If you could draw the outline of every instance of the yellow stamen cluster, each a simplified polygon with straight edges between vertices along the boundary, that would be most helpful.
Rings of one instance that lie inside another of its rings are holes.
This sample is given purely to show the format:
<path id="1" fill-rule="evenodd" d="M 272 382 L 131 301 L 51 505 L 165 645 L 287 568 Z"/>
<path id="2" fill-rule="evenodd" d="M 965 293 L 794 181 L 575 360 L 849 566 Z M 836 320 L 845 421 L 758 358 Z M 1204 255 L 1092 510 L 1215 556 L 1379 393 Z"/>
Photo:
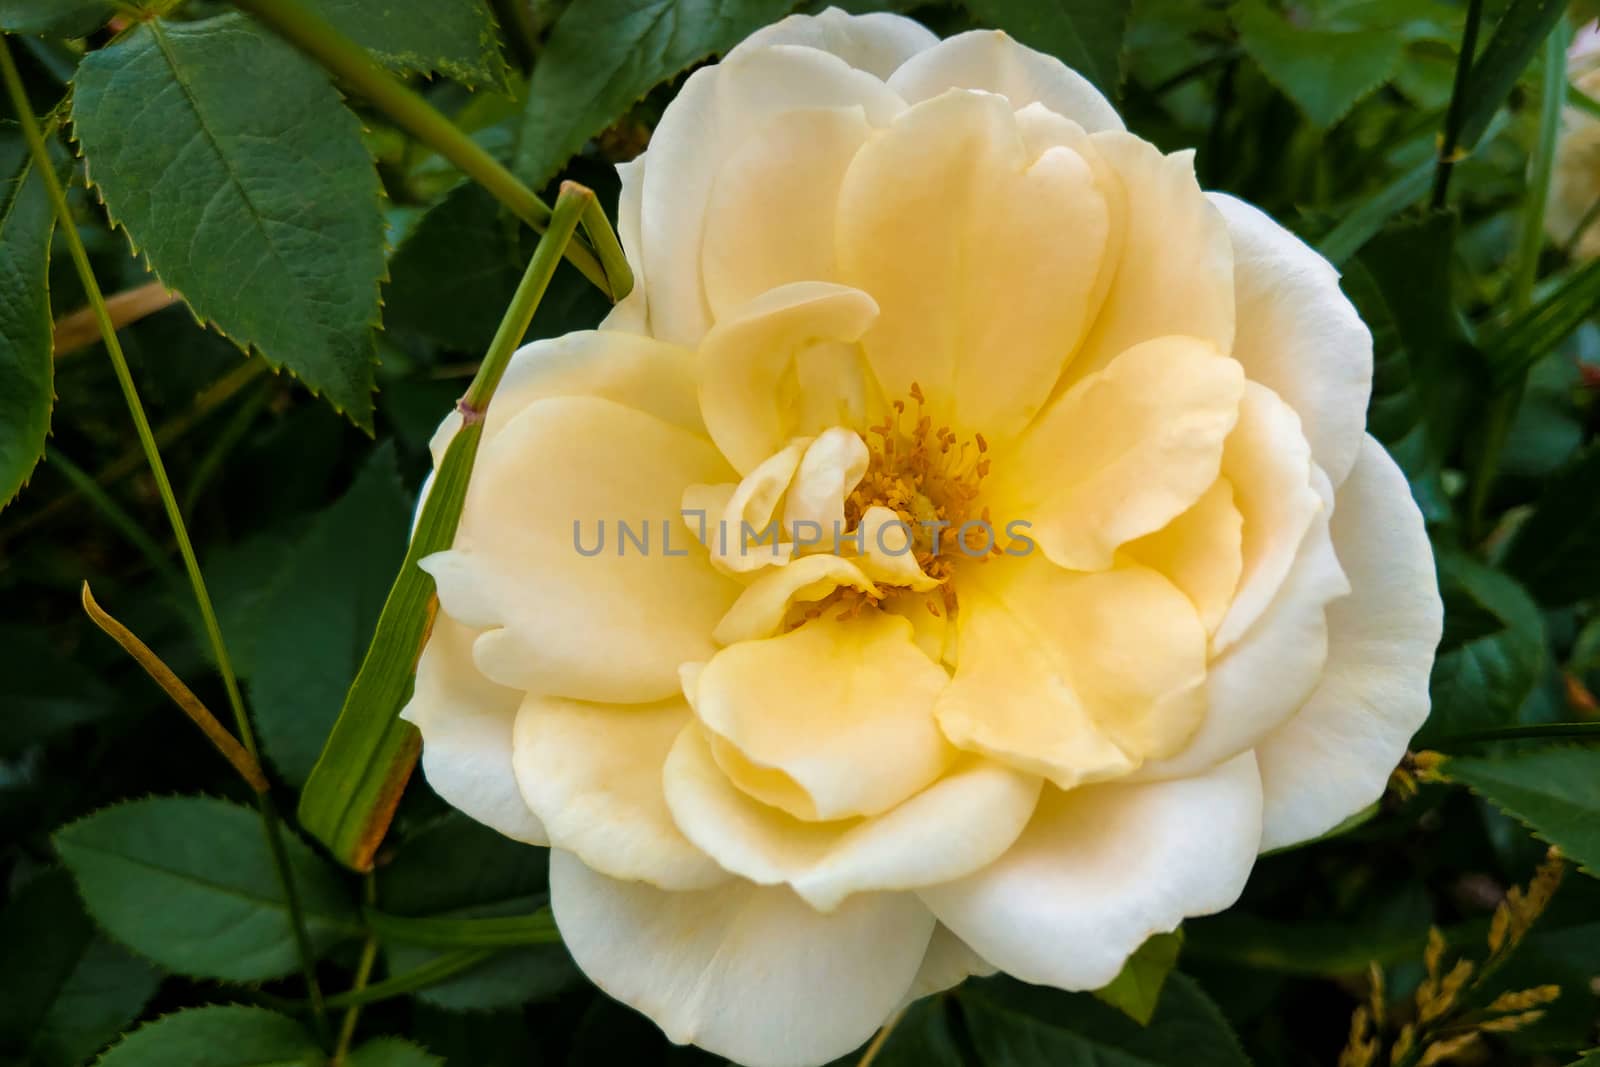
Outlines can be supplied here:
<path id="1" fill-rule="evenodd" d="M 845 526 L 854 532 L 870 507 L 881 506 L 893 511 L 911 534 L 910 552 L 923 573 L 943 583 L 937 595 L 923 601 L 934 616 L 953 615 L 957 598 L 949 580 L 959 559 L 981 560 L 1003 551 L 991 525 L 988 508 L 979 506 L 980 488 L 990 469 L 989 446 L 981 433 L 963 441 L 949 426 L 934 427 L 921 386 L 913 382 L 909 391 L 910 401 L 896 400 L 880 425 L 869 426 L 865 436 L 869 452 L 869 469 L 845 502 Z M 805 609 L 795 625 L 842 607 L 836 618 L 849 619 L 883 600 L 853 588 L 842 588 Z M 885 597 L 907 592 L 902 587 L 880 586 Z M 963 524 L 976 521 L 984 526 L 962 531 Z"/>
<path id="2" fill-rule="evenodd" d="M 906 400 L 896 400 L 882 423 L 868 428 L 869 467 L 865 476 L 846 501 L 846 522 L 853 527 L 871 506 L 883 506 L 895 512 L 912 533 L 912 555 L 925 574 L 947 583 L 957 560 L 1001 551 L 988 527 L 989 511 L 978 504 L 982 484 L 989 471 L 988 444 L 980 433 L 965 441 L 947 426 L 934 427 L 932 417 L 925 413 L 925 397 L 919 385 L 913 382 L 909 395 L 916 408 L 909 412 Z M 962 542 L 961 525 L 976 520 L 986 524 L 983 530 L 969 530 Z M 954 595 L 946 584 L 944 598 L 947 609 L 954 606 Z M 939 613 L 931 600 L 929 609 Z"/>

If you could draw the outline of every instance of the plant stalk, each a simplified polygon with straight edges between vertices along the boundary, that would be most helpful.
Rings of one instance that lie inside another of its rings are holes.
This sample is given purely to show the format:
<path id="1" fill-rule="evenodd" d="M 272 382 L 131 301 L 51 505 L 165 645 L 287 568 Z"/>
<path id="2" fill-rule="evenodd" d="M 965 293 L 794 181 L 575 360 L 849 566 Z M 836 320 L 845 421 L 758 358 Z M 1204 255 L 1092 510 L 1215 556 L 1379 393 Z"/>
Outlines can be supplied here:
<path id="1" fill-rule="evenodd" d="M 5 37 L 0 34 L 0 70 L 15 113 L 47 189 L 63 237 L 99 327 L 119 385 L 174 534 L 235 719 L 241 745 L 259 766 L 259 751 L 216 615 L 174 492 L 112 320 L 49 153 Z M 279 819 L 268 793 L 255 794 L 280 885 L 283 889 L 317 1027 L 325 1042 L 328 1037 L 328 1024 L 300 900 L 287 860 Z"/>
<path id="2" fill-rule="evenodd" d="M 1433 210 L 1443 209 L 1447 202 L 1449 184 L 1458 159 L 1459 141 L 1465 118 L 1465 98 L 1466 88 L 1475 59 L 1483 12 L 1483 0 L 1468 0 L 1468 5 L 1451 97 L 1439 146 L 1431 203 Z"/>
<path id="3" fill-rule="evenodd" d="M 1544 222 L 1561 128 L 1562 109 L 1566 99 L 1566 54 L 1570 39 L 1570 27 L 1563 16 L 1545 39 L 1539 138 L 1530 164 L 1526 205 L 1522 218 L 1516 263 L 1509 294 L 1510 316 L 1514 320 L 1527 313 L 1531 307 L 1544 238 Z M 1477 453 L 1468 501 L 1468 529 L 1476 540 L 1486 536 L 1485 514 L 1501 456 L 1523 396 L 1526 371 L 1493 395 L 1485 420 L 1484 431 Z"/>

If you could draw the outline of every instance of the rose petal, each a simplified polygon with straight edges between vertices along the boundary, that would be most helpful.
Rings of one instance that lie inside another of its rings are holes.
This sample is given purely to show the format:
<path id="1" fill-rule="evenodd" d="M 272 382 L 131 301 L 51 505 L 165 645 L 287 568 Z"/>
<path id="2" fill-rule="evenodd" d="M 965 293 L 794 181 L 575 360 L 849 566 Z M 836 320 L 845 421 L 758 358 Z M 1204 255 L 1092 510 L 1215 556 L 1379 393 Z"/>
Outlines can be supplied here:
<path id="1" fill-rule="evenodd" d="M 472 664 L 471 649 L 476 633 L 441 613 L 437 616 L 417 664 L 413 692 L 400 716 L 415 725 L 423 735 L 422 769 L 431 788 L 450 805 L 510 838 L 537 845 L 549 845 L 545 829 L 528 807 L 518 788 L 511 758 L 513 728 L 523 693 L 493 684 Z"/>
<path id="2" fill-rule="evenodd" d="M 955 90 L 909 109 L 855 155 L 839 195 L 838 250 L 842 280 L 872 294 L 882 312 L 862 340 L 868 358 L 887 399 L 906 398 L 915 382 L 925 392 L 935 427 L 947 423 L 999 442 L 1017 434 L 1046 400 L 1066 361 L 1084 335 L 1094 310 L 1090 305 L 1110 221 L 1088 164 L 1068 147 L 1052 149 L 1029 161 L 1008 104 L 994 95 Z"/>
<path id="3" fill-rule="evenodd" d="M 841 587 L 853 588 L 874 597 L 881 596 L 880 591 L 854 561 L 829 554 L 814 554 L 796 559 L 781 568 L 768 569 L 747 586 L 714 630 L 712 638 L 724 646 L 776 636 L 782 629 L 790 608 L 798 602 L 813 602 L 822 600 Z"/>
<path id="4" fill-rule="evenodd" d="M 833 427 L 863 425 L 874 405 L 865 364 L 856 343 L 879 312 L 876 302 L 862 291 L 825 282 L 800 282 L 769 291 L 717 323 L 700 348 L 699 404 L 711 437 L 740 474 L 746 474 L 795 437 Z"/>
<path id="5" fill-rule="evenodd" d="M 833 427 L 822 432 L 807 448 L 785 500 L 784 525 L 800 551 L 809 546 L 833 552 L 845 528 L 845 502 L 867 471 L 870 458 L 866 444 L 856 432 L 839 427 Z"/>
<path id="6" fill-rule="evenodd" d="M 781 114 L 734 148 L 718 174 L 706 218 L 703 259 L 706 298 L 713 317 L 718 319 L 770 289 L 798 281 L 838 281 L 834 230 L 840 186 L 848 166 L 872 132 L 860 107 L 832 109 L 807 109 Z"/>
<path id="7" fill-rule="evenodd" d="M 1155 572 L 1132 564 L 1090 574 L 1068 572 L 1036 557 L 969 566 L 958 574 L 958 665 L 952 683 L 938 701 L 938 722 L 952 743 L 1046 777 L 1064 788 L 1127 772 L 1143 758 L 1176 750 L 1196 728 L 1204 709 L 1205 634 L 1193 606 L 1179 590 Z"/>
<path id="8" fill-rule="evenodd" d="M 985 977 L 996 973 L 996 968 L 983 959 L 942 924 L 937 924 L 922 965 L 907 997 L 907 1003 L 957 986 L 969 976 Z"/>
<path id="9" fill-rule="evenodd" d="M 911 642 L 911 626 L 903 619 L 870 610 L 844 622 L 828 614 L 782 636 L 732 645 L 710 658 L 689 697 L 698 717 L 722 744 L 713 746 L 719 763 L 746 792 L 807 820 L 832 819 L 886 811 L 934 781 L 956 757 L 934 723 L 933 706 L 948 677 Z"/>
<path id="10" fill-rule="evenodd" d="M 734 49 L 730 56 L 750 50 L 778 45 L 799 45 L 818 49 L 840 57 L 852 66 L 885 80 L 910 57 L 938 44 L 939 38 L 915 20 L 883 11 L 853 16 L 833 6 L 816 15 L 792 15 L 753 34 Z"/>
<path id="11" fill-rule="evenodd" d="M 650 414 L 689 431 L 703 435 L 695 381 L 695 354 L 689 350 L 616 329 L 578 331 L 526 345 L 513 353 L 484 420 L 482 443 L 493 439 L 534 401 L 558 397 L 600 397 Z M 428 444 L 436 469 L 442 464 L 445 450 L 463 423 L 460 411 L 451 411 L 441 423 Z"/>
<path id="12" fill-rule="evenodd" d="M 1013 449 L 996 453 L 985 494 L 997 519 L 1030 522 L 1028 534 L 1051 561 L 1077 571 L 1109 568 L 1119 545 L 1159 530 L 1196 503 L 1218 477 L 1225 440 L 1234 427 L 1245 381 L 1240 366 L 1202 341 L 1184 337 L 1166 337 L 1132 347 L 1102 371 L 1081 380 L 1052 404 Z"/>
<path id="13" fill-rule="evenodd" d="M 910 889 L 963 877 L 998 858 L 1023 830 L 1037 801 L 1041 781 L 985 760 L 969 758 L 921 792 L 886 813 L 869 818 L 822 823 L 802 821 L 752 798 L 735 787 L 718 765 L 704 730 L 694 725 L 680 734 L 665 765 L 664 786 L 669 807 L 683 833 L 727 870 L 761 884 L 788 884 L 818 910 L 831 911 L 852 894 L 867 891 Z"/>
<path id="14" fill-rule="evenodd" d="M 676 736 L 693 718 L 682 697 L 652 705 L 618 706 L 529 695 L 522 703 L 515 719 L 513 764 L 526 806 L 541 816 L 553 846 L 573 852 L 593 869 L 614 878 L 648 882 L 664 889 L 683 890 L 707 888 L 727 880 L 727 873 L 680 834 L 667 808 L 662 791 L 662 766 Z"/>
<path id="15" fill-rule="evenodd" d="M 856 69 L 838 57 L 810 47 L 781 45 L 737 51 L 721 63 L 695 71 L 666 110 L 652 137 L 643 191 L 640 245 L 645 272 L 650 279 L 650 323 L 655 337 L 693 348 L 712 324 L 703 287 L 701 257 L 706 215 L 717 176 L 731 151 L 773 119 L 792 110 L 860 106 L 870 126 L 883 126 L 905 105 L 878 77 Z"/>
<path id="16" fill-rule="evenodd" d="M 1235 503 L 1234 489 L 1226 477 L 1219 477 L 1194 505 L 1158 531 L 1127 543 L 1122 549 L 1129 557 L 1167 577 L 1192 600 L 1208 633 L 1213 633 L 1230 608 L 1243 567 L 1242 538 L 1243 520 Z"/>
<path id="17" fill-rule="evenodd" d="M 1223 449 L 1222 473 L 1234 487 L 1234 501 L 1243 519 L 1243 568 L 1232 604 L 1213 637 L 1213 653 L 1219 653 L 1237 641 L 1264 612 L 1276 596 L 1323 501 L 1312 485 L 1312 458 L 1297 414 L 1267 387 L 1248 380 L 1239 410 L 1239 420 Z"/>
<path id="18" fill-rule="evenodd" d="M 550 862 L 551 903 L 564 942 L 580 967 L 604 992 L 646 1014 L 676 1043 L 691 1043 L 750 1067 L 807 1067 L 832 1060 L 863 1044 L 901 1003 L 923 959 L 935 924 L 927 909 L 909 894 L 861 894 L 824 916 L 784 887 L 759 887 L 741 880 L 699 892 L 664 892 L 640 884 L 615 881 L 594 873 L 567 852 L 554 850 Z"/>
<path id="19" fill-rule="evenodd" d="M 1170 758 L 1147 763 L 1131 776 L 1135 779 L 1187 778 L 1253 747 L 1297 712 L 1317 685 L 1326 665 L 1329 643 L 1327 605 L 1348 594 L 1350 587 L 1335 555 L 1328 531 L 1328 514 L 1317 514 L 1285 581 L 1269 609 L 1236 645 L 1212 663 L 1206 678 L 1205 719 L 1183 750 Z"/>
<path id="20" fill-rule="evenodd" d="M 1207 195 L 1225 220 L 1233 249 L 1237 331 L 1232 352 L 1253 379 L 1272 389 L 1298 414 L 1315 460 L 1336 487 L 1343 483 L 1361 448 L 1373 371 L 1371 334 L 1339 287 L 1338 273 L 1325 259 L 1258 209 L 1224 194 L 1212 193 Z"/>
<path id="21" fill-rule="evenodd" d="M 1118 176 L 1120 188 L 1106 191 L 1114 214 L 1123 218 L 1121 250 L 1113 249 L 1116 271 L 1093 329 L 1069 370 L 1065 385 L 1100 370 L 1132 346 L 1167 335 L 1182 335 L 1210 342 L 1220 353 L 1231 353 L 1235 331 L 1233 252 L 1226 221 L 1199 188 L 1190 151 L 1164 155 L 1148 142 L 1130 134 L 1114 131 L 1093 134 L 1090 139 L 1099 155 Z"/>
<path id="22" fill-rule="evenodd" d="M 677 665 L 710 657 L 710 632 L 740 591 L 737 584 L 717 573 L 683 527 L 679 513 L 683 488 L 690 483 L 721 481 L 732 475 L 709 442 L 646 413 L 593 397 L 561 397 L 534 401 L 480 449 L 453 550 L 427 557 L 445 613 L 486 631 L 474 644 L 474 660 L 486 676 L 502 685 L 586 699 L 632 703 L 662 699 L 678 690 Z M 621 522 L 652 538 L 648 553 L 621 543 Z M 589 555 L 603 522 L 609 538 L 604 551 Z"/>
<path id="23" fill-rule="evenodd" d="M 1047 789 L 1032 822 L 1017 843 L 998 862 L 962 880 L 919 891 L 938 918 L 985 960 L 1023 981 L 1073 990 L 1099 989 L 1116 977 L 1127 959 L 1151 934 L 1173 930 L 1184 918 L 1222 911 L 1239 897 L 1254 861 L 1261 830 L 1261 787 L 1253 755 L 1246 753 L 1200 777 L 1141 785 L 1103 784 L 1061 792 Z"/>
<path id="24" fill-rule="evenodd" d="M 952 36 L 908 59 L 889 80 L 889 85 L 910 104 L 930 99 L 952 88 L 979 90 L 1004 96 L 1015 111 L 1037 102 L 1091 131 L 1124 129 L 1122 121 L 1105 97 L 1086 79 L 1055 58 L 1024 46 L 1001 31 L 976 30 Z"/>
<path id="25" fill-rule="evenodd" d="M 1353 592 L 1328 608 L 1329 654 L 1323 679 L 1301 710 L 1257 747 L 1267 805 L 1263 849 L 1282 847 L 1324 833 L 1382 795 L 1390 773 L 1429 711 L 1429 675 L 1442 627 L 1442 607 L 1425 525 L 1403 475 L 1382 447 L 1368 436 L 1349 476 L 1339 490 L 1332 520 L 1332 537 Z"/>

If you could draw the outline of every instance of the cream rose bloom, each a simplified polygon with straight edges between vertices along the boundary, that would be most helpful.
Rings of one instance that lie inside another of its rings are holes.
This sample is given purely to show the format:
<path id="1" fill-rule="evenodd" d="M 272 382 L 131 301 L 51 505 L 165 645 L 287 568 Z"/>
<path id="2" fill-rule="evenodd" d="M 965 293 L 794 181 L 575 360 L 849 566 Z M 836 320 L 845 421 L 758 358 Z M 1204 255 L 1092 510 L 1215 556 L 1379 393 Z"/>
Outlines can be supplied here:
<path id="1" fill-rule="evenodd" d="M 423 730 L 425 775 L 444 798 L 504 834 L 551 847 L 551 905 L 570 953 L 599 987 L 654 1019 L 672 1039 L 765 1067 L 822 1063 L 859 1046 L 907 1000 L 994 970 L 1069 990 L 1104 986 L 1146 937 L 1235 902 L 1259 852 L 1319 835 L 1375 799 L 1428 709 L 1427 679 L 1442 620 L 1429 544 L 1404 478 L 1364 429 L 1372 344 L 1328 263 L 1252 206 L 1198 188 L 1190 152 L 1166 155 L 1132 134 L 1089 83 L 1057 61 L 988 31 L 941 40 L 904 17 L 827 12 L 770 26 L 688 80 L 641 159 L 623 167 L 621 233 L 640 285 L 602 326 L 520 351 L 491 406 L 455 547 L 427 559 L 442 605 L 405 715 Z M 744 544 L 739 524 L 778 531 L 769 544 Z"/>

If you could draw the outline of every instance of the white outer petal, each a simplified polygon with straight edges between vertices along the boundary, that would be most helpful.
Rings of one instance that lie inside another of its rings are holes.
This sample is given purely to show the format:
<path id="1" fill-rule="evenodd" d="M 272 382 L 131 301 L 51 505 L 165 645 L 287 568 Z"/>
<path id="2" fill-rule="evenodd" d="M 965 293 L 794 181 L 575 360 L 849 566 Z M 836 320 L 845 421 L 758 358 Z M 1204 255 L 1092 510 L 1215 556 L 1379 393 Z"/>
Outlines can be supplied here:
<path id="1" fill-rule="evenodd" d="M 694 73 L 666 110 L 653 136 L 644 183 L 639 249 L 650 284 L 650 326 L 655 336 L 693 347 L 711 324 L 701 274 L 701 251 L 707 208 L 717 175 L 731 150 L 771 117 L 800 108 L 861 106 L 870 124 L 881 127 L 903 108 L 903 102 L 879 79 L 826 52 L 793 44 L 746 50 Z"/>
<path id="2" fill-rule="evenodd" d="M 513 839 L 540 846 L 549 844 L 544 827 L 528 808 L 517 785 L 512 763 L 513 728 L 523 693 L 494 684 L 480 674 L 470 658 L 475 632 L 440 612 L 417 663 L 413 694 L 400 716 L 416 725 L 423 736 L 422 769 L 429 784 L 445 801 L 476 820 Z"/>
<path id="3" fill-rule="evenodd" d="M 1367 436 L 1349 477 L 1339 491 L 1332 520 L 1332 537 L 1354 591 L 1329 607 L 1330 650 L 1324 678 L 1301 710 L 1257 747 L 1266 805 L 1262 849 L 1283 847 L 1324 833 L 1381 795 L 1392 770 L 1429 712 L 1429 675 L 1442 628 L 1443 613 L 1430 546 L 1422 518 L 1403 475 L 1377 441 Z"/>
<path id="4" fill-rule="evenodd" d="M 973 89 L 1005 95 L 1015 111 L 1037 102 L 1082 126 L 1088 132 L 1125 129 L 1115 109 L 1090 82 L 1057 59 L 1021 44 L 1000 30 L 974 30 L 951 37 L 907 60 L 889 80 L 889 85 L 909 103 L 930 99 L 952 88 Z"/>
<path id="5" fill-rule="evenodd" d="M 1261 789 L 1254 756 L 1248 752 L 1198 777 L 1139 785 L 1107 784 L 1049 793 L 1022 838 L 997 862 L 972 877 L 919 892 L 941 922 L 994 966 L 1027 982 L 1074 990 L 1098 989 L 1113 980 L 1131 954 L 1153 933 L 1172 931 L 1184 918 L 1221 911 L 1237 901 L 1252 867 L 1260 839 Z"/>
<path id="6" fill-rule="evenodd" d="M 749 50 L 778 45 L 798 45 L 810 47 L 838 56 L 857 69 L 887 80 L 909 57 L 938 45 L 940 39 L 920 23 L 900 15 L 883 12 L 853 15 L 831 6 L 817 15 L 792 15 L 753 34 L 729 53 L 730 58 Z"/>
<path id="7" fill-rule="evenodd" d="M 1361 448 L 1373 371 L 1371 334 L 1339 287 L 1339 274 L 1328 261 L 1260 210 L 1223 193 L 1208 193 L 1208 197 L 1224 217 L 1233 246 L 1236 322 L 1233 355 L 1243 364 L 1250 378 L 1271 388 L 1298 413 L 1315 460 L 1337 488 L 1347 476 Z"/>
<path id="8" fill-rule="evenodd" d="M 551 903 L 565 944 L 588 977 L 606 993 L 650 1017 L 673 1042 L 696 1045 L 751 1067 L 808 1067 L 834 1059 L 861 1045 L 902 1004 L 922 963 L 935 925 L 926 908 L 908 893 L 862 894 L 826 916 L 811 909 L 789 890 L 736 881 L 712 890 L 670 893 L 597 875 L 568 853 L 554 849 L 550 862 Z"/>

